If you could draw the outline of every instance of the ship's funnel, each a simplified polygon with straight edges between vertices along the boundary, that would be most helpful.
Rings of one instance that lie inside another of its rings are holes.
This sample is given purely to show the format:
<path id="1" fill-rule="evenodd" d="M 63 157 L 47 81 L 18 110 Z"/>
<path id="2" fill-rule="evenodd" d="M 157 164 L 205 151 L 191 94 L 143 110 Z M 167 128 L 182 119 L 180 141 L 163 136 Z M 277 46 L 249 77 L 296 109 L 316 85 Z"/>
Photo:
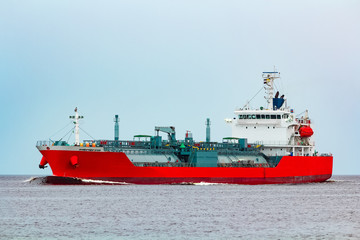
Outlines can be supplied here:
<path id="1" fill-rule="evenodd" d="M 273 98 L 273 109 L 276 110 L 281 108 L 284 103 L 285 99 L 283 98 Z"/>

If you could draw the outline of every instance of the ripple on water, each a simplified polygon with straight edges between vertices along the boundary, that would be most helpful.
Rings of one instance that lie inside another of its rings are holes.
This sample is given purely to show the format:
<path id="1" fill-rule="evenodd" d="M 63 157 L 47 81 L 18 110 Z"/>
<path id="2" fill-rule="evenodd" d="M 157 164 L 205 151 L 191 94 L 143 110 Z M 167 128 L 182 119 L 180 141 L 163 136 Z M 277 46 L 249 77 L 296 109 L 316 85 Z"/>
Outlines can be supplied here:
<path id="1" fill-rule="evenodd" d="M 359 177 L 338 176 L 325 183 L 290 185 L 260 185 L 254 186 L 200 183 L 193 185 L 114 185 L 110 183 L 101 184 L 97 182 L 93 184 L 57 185 L 47 184 L 44 177 L 14 176 L 2 176 L 0 180 L 0 239 L 65 239 L 72 238 L 111 239 L 115 238 L 128 239 L 233 239 L 241 238 L 250 239 L 332 239 L 360 239 Z"/>

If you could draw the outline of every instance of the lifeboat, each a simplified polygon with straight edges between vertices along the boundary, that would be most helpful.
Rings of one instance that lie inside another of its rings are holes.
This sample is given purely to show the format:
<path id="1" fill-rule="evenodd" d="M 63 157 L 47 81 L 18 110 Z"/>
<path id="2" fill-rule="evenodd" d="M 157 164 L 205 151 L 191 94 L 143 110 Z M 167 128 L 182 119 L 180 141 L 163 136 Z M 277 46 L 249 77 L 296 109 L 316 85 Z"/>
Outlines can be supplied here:
<path id="1" fill-rule="evenodd" d="M 300 128 L 299 131 L 301 137 L 311 137 L 313 134 L 314 133 L 311 127 L 309 126 L 304 126 Z"/>

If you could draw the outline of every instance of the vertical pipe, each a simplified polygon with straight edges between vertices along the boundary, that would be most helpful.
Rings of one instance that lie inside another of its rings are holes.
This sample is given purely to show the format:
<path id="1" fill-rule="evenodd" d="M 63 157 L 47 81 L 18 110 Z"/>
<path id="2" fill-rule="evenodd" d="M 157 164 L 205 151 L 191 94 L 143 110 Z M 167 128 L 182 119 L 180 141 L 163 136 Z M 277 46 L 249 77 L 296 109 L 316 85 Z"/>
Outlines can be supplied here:
<path id="1" fill-rule="evenodd" d="M 114 140 L 117 141 L 119 140 L 119 120 L 118 115 L 115 115 L 115 119 L 114 120 L 115 124 L 114 129 Z"/>
<path id="2" fill-rule="evenodd" d="M 210 141 L 210 120 L 211 119 L 207 118 L 206 123 L 206 142 L 209 143 Z"/>

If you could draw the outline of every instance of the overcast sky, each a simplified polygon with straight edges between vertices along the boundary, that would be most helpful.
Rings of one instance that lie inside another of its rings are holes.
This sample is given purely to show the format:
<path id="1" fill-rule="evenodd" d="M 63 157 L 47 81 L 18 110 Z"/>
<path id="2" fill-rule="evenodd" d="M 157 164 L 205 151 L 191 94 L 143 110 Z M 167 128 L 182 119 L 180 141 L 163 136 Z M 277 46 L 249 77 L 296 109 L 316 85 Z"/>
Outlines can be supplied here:
<path id="1" fill-rule="evenodd" d="M 299 113 L 307 109 L 315 125 L 315 139 L 318 152 L 330 152 L 334 154 L 334 174 L 360 174 L 359 139 L 359 120 L 360 18 L 360 1 L 260 1 L 225 1 L 195 0 L 167 1 L 154 0 L 106 1 L 35 1 L 0 1 L 0 92 L 1 112 L 0 125 L 2 153 L 0 159 L 0 174 L 51 174 L 51 169 L 39 170 L 38 166 L 41 156 L 35 147 L 36 141 L 63 137 L 54 133 L 69 123 L 69 117 L 76 106 L 84 117 L 81 127 L 95 139 L 113 139 L 113 118 L 116 113 L 120 115 L 120 139 L 130 139 L 137 134 L 154 134 L 154 126 L 176 126 L 177 138 L 183 140 L 186 130 L 192 130 L 195 140 L 205 140 L 205 118 L 211 117 L 211 140 L 218 141 L 231 134 L 231 128 L 225 124 L 224 119 L 233 117 L 234 108 L 242 106 L 257 93 L 262 86 L 261 71 L 272 71 L 275 65 L 281 73 L 281 79 L 276 86 L 286 95 L 289 104 Z M 253 107 L 266 106 L 262 91 L 252 102 Z M 81 131 L 81 139 L 90 139 Z"/>

